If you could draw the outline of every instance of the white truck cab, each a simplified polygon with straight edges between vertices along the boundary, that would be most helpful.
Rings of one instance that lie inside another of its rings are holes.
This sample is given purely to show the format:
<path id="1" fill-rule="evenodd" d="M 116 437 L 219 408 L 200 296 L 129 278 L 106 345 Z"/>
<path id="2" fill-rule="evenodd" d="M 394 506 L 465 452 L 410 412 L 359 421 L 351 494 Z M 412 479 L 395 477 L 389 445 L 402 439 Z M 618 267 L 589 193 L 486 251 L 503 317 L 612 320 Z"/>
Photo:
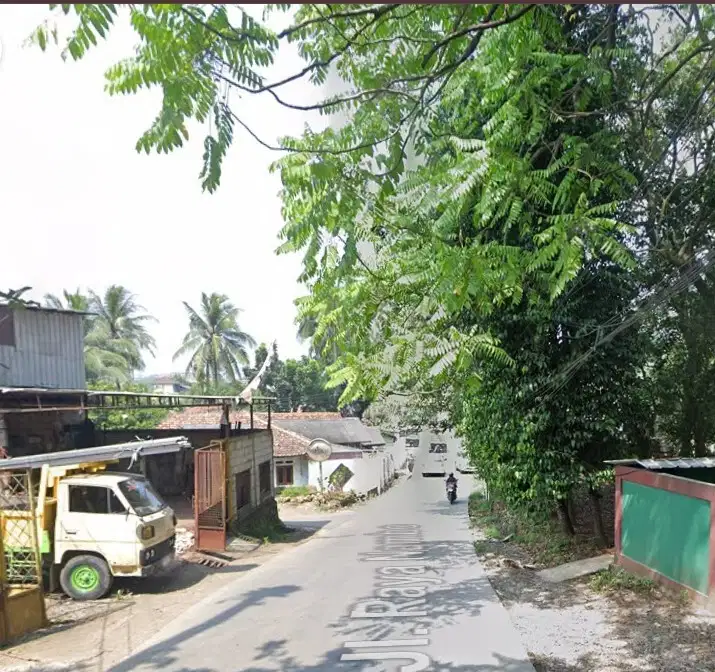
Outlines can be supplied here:
<path id="1" fill-rule="evenodd" d="M 90 473 L 71 475 L 54 479 L 54 497 L 46 501 L 55 504 L 54 526 L 42 525 L 53 540 L 51 554 L 54 573 L 58 571 L 60 585 L 66 594 L 77 600 L 97 599 L 109 592 L 114 576 L 145 576 L 166 565 L 174 556 L 176 518 L 173 512 L 143 476 L 129 473 Z"/>
<path id="2" fill-rule="evenodd" d="M 52 559 L 64 592 L 75 599 L 96 599 L 108 593 L 114 576 L 145 576 L 155 571 L 158 566 L 165 566 L 174 555 L 176 517 L 173 512 L 143 476 L 127 473 L 74 474 L 57 480 L 55 488 L 56 510 Z"/>

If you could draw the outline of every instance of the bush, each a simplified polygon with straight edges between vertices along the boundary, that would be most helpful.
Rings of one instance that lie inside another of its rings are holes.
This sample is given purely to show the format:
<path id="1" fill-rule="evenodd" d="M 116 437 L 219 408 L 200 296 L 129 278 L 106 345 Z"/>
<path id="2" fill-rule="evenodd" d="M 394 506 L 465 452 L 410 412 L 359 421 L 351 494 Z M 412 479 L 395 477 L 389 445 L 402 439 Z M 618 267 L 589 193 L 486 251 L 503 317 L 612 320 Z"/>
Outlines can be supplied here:
<path id="1" fill-rule="evenodd" d="M 315 488 L 308 486 L 287 486 L 277 490 L 277 496 L 284 499 L 291 499 L 299 497 L 306 497 L 315 493 Z"/>

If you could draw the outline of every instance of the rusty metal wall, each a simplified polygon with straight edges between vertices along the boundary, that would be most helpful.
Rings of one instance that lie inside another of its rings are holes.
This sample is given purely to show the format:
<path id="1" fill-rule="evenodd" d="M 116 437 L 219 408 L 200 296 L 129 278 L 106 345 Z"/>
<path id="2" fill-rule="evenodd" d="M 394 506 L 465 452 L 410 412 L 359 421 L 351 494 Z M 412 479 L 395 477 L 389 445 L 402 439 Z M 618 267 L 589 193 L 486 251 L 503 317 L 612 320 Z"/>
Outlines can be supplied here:
<path id="1" fill-rule="evenodd" d="M 225 550 L 226 542 L 226 454 L 223 444 L 217 444 L 196 450 L 194 454 L 194 471 L 195 483 L 194 506 L 196 538 L 196 549 L 201 550 Z"/>
<path id="2" fill-rule="evenodd" d="M 14 311 L 15 337 L 15 346 L 0 346 L 0 386 L 15 387 L 42 387 L 64 389 L 86 389 L 84 359 L 84 335 L 82 315 L 29 309 Z"/>

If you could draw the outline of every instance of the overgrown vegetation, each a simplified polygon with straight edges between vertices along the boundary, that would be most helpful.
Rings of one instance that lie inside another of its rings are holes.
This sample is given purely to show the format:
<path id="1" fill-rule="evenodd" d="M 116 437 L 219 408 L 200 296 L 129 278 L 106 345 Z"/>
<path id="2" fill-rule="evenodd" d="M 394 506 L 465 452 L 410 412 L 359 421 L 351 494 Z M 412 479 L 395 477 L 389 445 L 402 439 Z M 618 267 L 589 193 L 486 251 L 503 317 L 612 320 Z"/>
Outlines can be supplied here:
<path id="1" fill-rule="evenodd" d="M 538 514 L 527 514 L 520 510 L 506 507 L 503 502 L 486 500 L 480 493 L 471 493 L 468 506 L 470 519 L 473 525 L 478 528 L 485 538 L 475 542 L 475 551 L 481 555 L 495 554 L 499 556 L 506 546 L 517 548 L 529 562 L 542 567 L 551 567 L 598 554 L 599 549 L 592 536 L 580 534 L 565 535 L 555 521 Z"/>
<path id="2" fill-rule="evenodd" d="M 576 534 L 567 502 L 577 487 L 591 491 L 595 538 L 605 543 L 599 512 L 599 485 L 610 478 L 603 460 L 663 451 L 702 456 L 715 441 L 715 409 L 713 392 L 715 289 L 710 271 L 715 198 L 714 121 L 715 10 L 709 5 L 307 5 L 270 5 L 265 13 L 286 27 L 274 30 L 263 20 L 236 6 L 134 5 L 125 11 L 107 5 L 62 5 L 61 11 L 75 14 L 77 28 L 66 43 L 66 54 L 81 59 L 118 19 L 130 20 L 140 39 L 136 54 L 107 72 L 110 94 L 132 94 L 146 86 L 163 90 L 162 110 L 137 145 L 142 151 L 170 151 L 185 143 L 189 119 L 211 124 L 205 142 L 202 187 L 214 191 L 236 126 L 285 154 L 274 164 L 283 181 L 283 252 L 302 251 L 307 295 L 299 304 L 301 327 L 328 362 L 331 385 L 342 386 L 341 402 L 400 397 L 462 433 L 473 462 L 495 496 L 519 516 L 547 520 L 556 510 L 564 536 Z M 345 122 L 271 144 L 243 122 L 238 93 L 272 98 L 280 104 L 345 116 Z M 304 78 L 321 87 L 332 72 L 345 88 L 309 106 L 296 105 L 284 98 L 284 85 Z M 285 43 L 294 45 L 307 64 L 293 76 L 273 79 L 270 65 Z M 43 49 L 53 32 L 45 25 L 34 34 Z"/>
<path id="3" fill-rule="evenodd" d="M 589 587 L 597 592 L 606 593 L 616 593 L 627 590 L 643 594 L 652 594 L 656 589 L 656 584 L 648 578 L 636 576 L 619 567 L 612 566 L 605 570 L 596 573 L 589 578 Z"/>
<path id="4" fill-rule="evenodd" d="M 315 488 L 307 486 L 297 486 L 288 486 L 277 489 L 277 495 L 278 499 L 282 499 L 289 500 L 301 497 L 306 497 L 310 496 L 316 492 Z"/>

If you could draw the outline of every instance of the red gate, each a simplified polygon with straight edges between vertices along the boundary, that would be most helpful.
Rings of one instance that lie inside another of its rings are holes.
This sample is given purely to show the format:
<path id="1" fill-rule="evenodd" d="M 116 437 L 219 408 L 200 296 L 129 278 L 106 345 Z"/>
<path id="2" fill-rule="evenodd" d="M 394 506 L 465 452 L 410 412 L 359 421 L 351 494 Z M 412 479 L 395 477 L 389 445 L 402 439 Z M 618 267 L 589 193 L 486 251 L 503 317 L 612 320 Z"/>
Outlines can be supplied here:
<path id="1" fill-rule="evenodd" d="M 195 493 L 194 510 L 196 537 L 195 544 L 197 550 L 205 550 L 224 551 L 226 544 L 226 463 L 225 451 L 221 445 L 212 445 L 196 450 L 194 455 Z"/>

